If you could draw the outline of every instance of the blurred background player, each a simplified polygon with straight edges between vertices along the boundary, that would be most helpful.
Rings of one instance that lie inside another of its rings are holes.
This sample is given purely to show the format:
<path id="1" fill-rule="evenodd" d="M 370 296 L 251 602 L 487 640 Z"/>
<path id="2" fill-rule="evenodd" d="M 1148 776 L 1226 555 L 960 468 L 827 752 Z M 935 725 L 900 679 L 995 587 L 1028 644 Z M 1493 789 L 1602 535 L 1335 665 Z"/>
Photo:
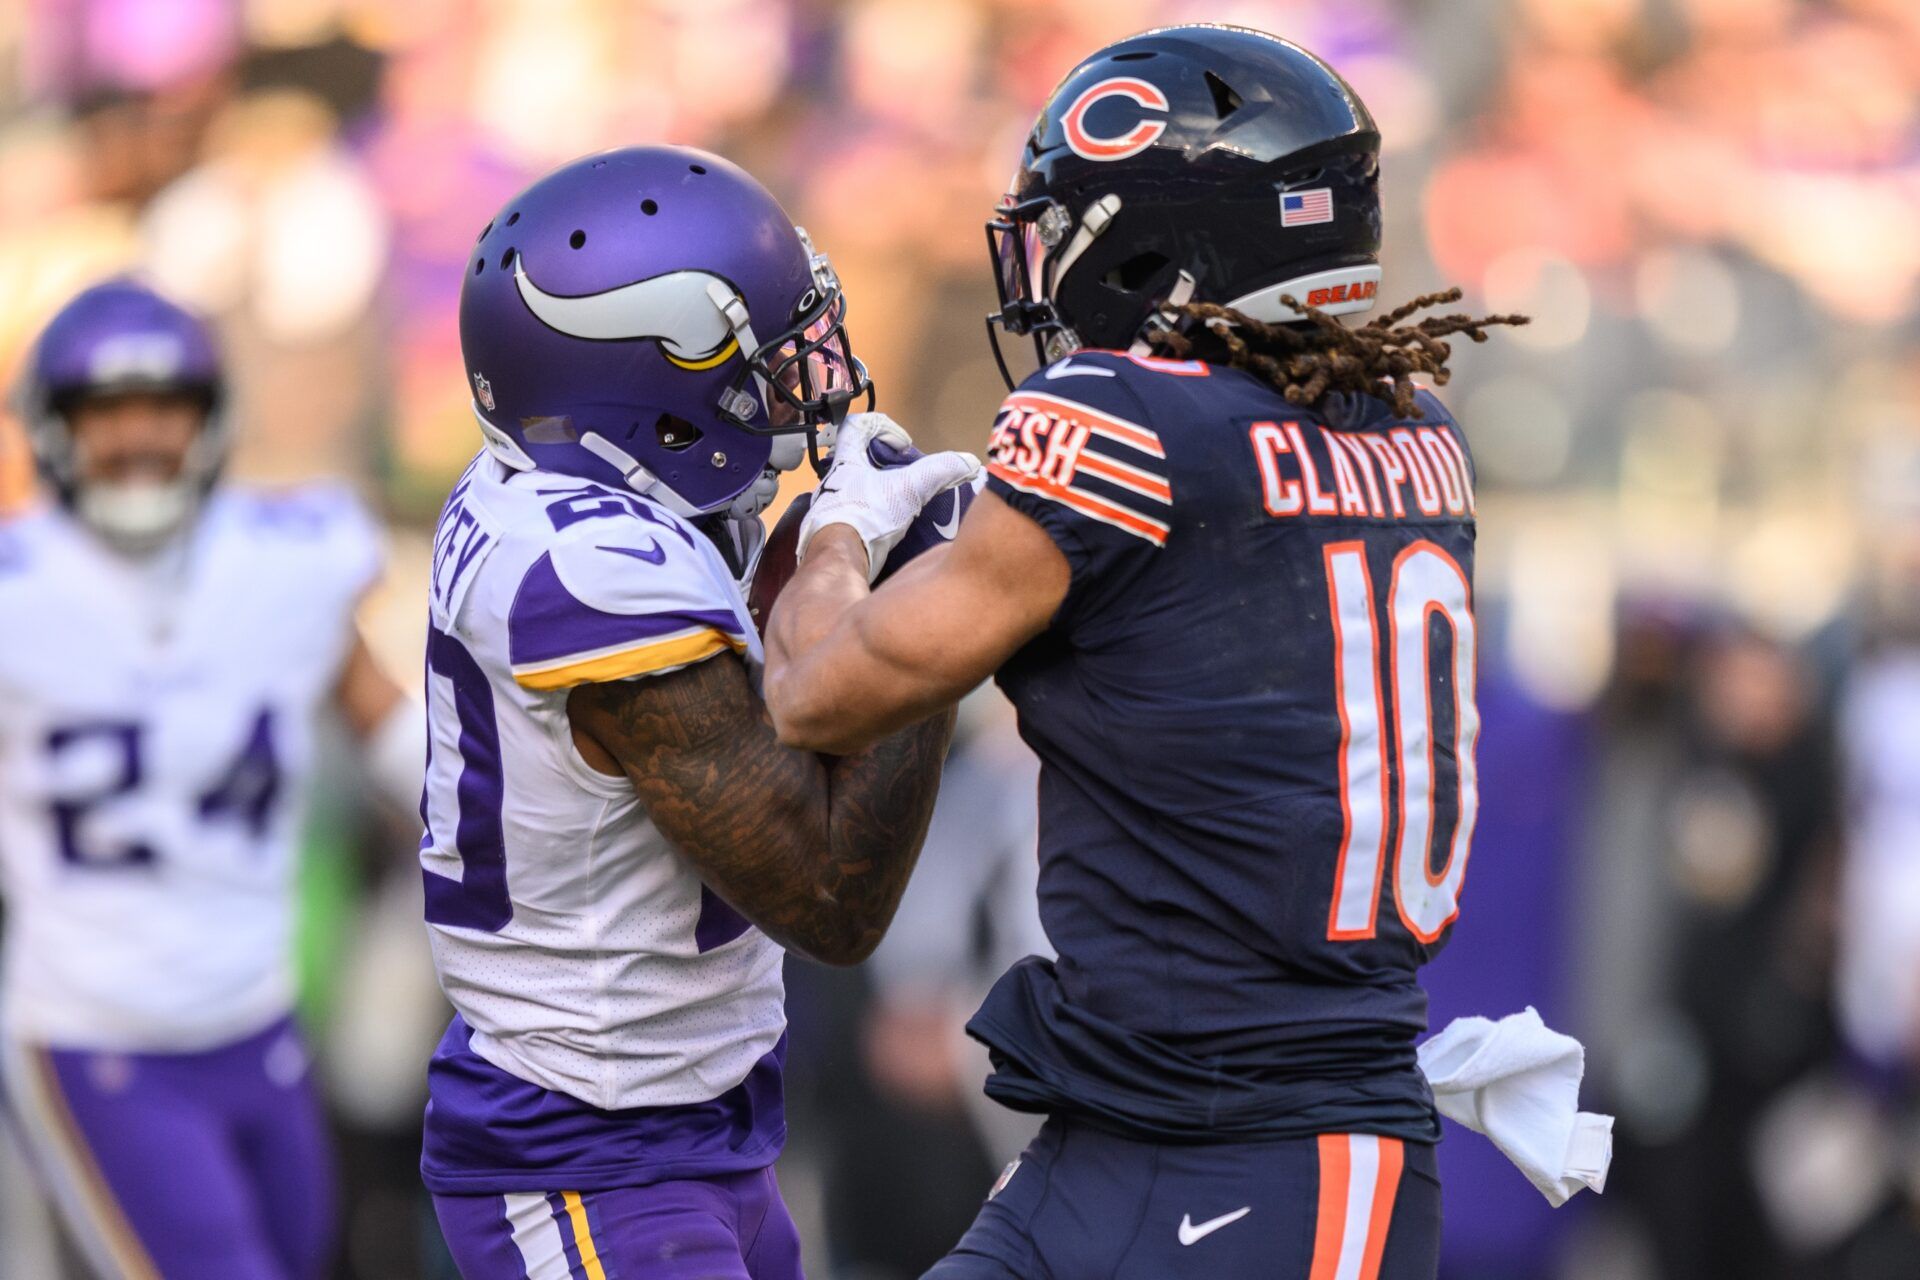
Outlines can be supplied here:
<path id="1" fill-rule="evenodd" d="M 991 437 L 988 492 L 950 547 L 869 596 L 866 548 L 831 522 L 872 472 L 843 440 L 802 537 L 810 550 L 769 626 L 768 702 L 783 741 L 840 752 L 918 718 L 996 673 L 1041 761 L 1040 902 L 1058 963 L 1035 957 L 1013 966 L 968 1027 L 993 1053 L 991 1097 L 1051 1117 L 933 1278 L 1086 1280 L 1120 1274 L 1428 1280 L 1439 1267 L 1438 1115 L 1414 1054 L 1427 1003 L 1415 976 L 1456 920 L 1478 803 L 1473 470 L 1463 433 L 1413 373 L 1445 378 L 1445 336 L 1515 319 L 1402 321 L 1438 299 L 1423 298 L 1357 330 L 1332 318 L 1372 309 L 1380 278 L 1379 135 L 1365 105 L 1328 65 L 1297 46 L 1251 29 L 1195 25 L 1156 30 L 1100 50 L 1067 74 L 1041 113 L 991 235 L 1006 329 L 1033 337 L 1043 368 L 1008 397 Z"/>
<path id="2" fill-rule="evenodd" d="M 0 880 L 6 900 L 4 1055 L 7 1102 L 39 1175 L 91 1266 L 102 1276 L 251 1280 L 320 1276 L 331 1250 L 335 1221 L 331 1161 L 303 1041 L 291 1020 L 294 847 L 318 709 L 333 704 L 398 798 L 418 791 L 421 717 L 373 662 L 354 624 L 354 607 L 379 568 L 377 531 L 345 491 L 323 485 L 272 493 L 218 483 L 229 442 L 224 373 L 207 328 L 142 285 L 118 279 L 84 291 L 54 317 L 38 340 L 20 399 L 49 502 L 0 528 Z"/>
<path id="3" fill-rule="evenodd" d="M 857 751 L 831 758 L 777 744 L 757 690 L 761 644 L 740 586 L 763 543 L 759 516 L 787 471 L 872 387 L 843 330 L 846 304 L 830 265 L 750 174 L 690 147 L 633 147 L 575 160 L 506 202 L 472 251 L 461 302 L 461 343 L 485 446 L 447 500 L 436 538 L 430 594 L 426 911 L 442 986 L 458 1012 L 432 1062 L 423 1172 L 456 1263 L 467 1280 L 550 1280 L 606 1274 L 799 1280 L 800 1244 L 771 1167 L 784 1145 L 782 947 L 837 965 L 865 959 L 889 923 L 926 832 L 954 717 L 941 709 Z M 912 510 L 977 468 L 945 454 L 886 472 Z"/>

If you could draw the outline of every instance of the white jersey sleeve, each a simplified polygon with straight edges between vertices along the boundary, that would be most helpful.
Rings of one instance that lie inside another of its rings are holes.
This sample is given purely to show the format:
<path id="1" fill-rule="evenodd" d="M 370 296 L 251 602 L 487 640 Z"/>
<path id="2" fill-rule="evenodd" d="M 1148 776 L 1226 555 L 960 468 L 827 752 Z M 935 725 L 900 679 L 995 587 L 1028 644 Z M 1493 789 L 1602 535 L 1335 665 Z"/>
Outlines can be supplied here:
<path id="1" fill-rule="evenodd" d="M 385 564 L 385 542 L 381 528 L 352 489 L 337 483 L 315 483 L 281 491 L 248 493 L 245 497 L 251 508 L 251 519 L 256 525 L 277 529 L 287 557 L 298 557 L 317 598 L 316 605 L 331 612 L 342 604 L 352 606 L 379 580 Z"/>
<path id="2" fill-rule="evenodd" d="M 780 948 L 703 885 L 686 859 L 656 830 L 630 781 L 591 769 L 574 745 L 566 701 L 576 685 L 648 677 L 731 653 L 756 666 L 761 652 L 738 586 L 718 548 L 694 526 L 640 498 L 541 472 L 511 473 L 483 456 L 455 489 L 437 527 L 432 577 L 428 699 L 430 743 L 423 846 L 427 914 L 441 986 L 472 1032 L 471 1050 L 502 1071 L 606 1110 L 710 1101 L 736 1086 L 773 1050 L 785 1029 Z"/>
<path id="3" fill-rule="evenodd" d="M 568 526 L 535 558 L 518 585 L 507 618 L 513 679 L 524 689 L 548 691 L 672 671 L 727 650 L 748 653 L 753 629 L 734 609 L 739 591 L 712 548 L 684 523 L 635 505 L 651 517 L 629 513 L 617 519 L 602 515 Z"/>

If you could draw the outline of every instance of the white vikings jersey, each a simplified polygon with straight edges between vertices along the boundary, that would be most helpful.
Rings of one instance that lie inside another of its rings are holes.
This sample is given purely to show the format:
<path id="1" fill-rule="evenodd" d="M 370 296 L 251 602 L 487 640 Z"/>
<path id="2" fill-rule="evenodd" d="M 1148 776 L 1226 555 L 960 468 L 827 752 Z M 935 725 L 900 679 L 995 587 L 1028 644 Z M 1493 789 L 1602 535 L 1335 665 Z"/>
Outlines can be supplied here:
<path id="1" fill-rule="evenodd" d="M 4 996 L 6 1030 L 20 1039 L 61 1047 L 168 1052 L 191 1052 L 244 1036 L 284 1015 L 292 1003 L 291 932 L 299 811 L 316 707 L 330 693 L 351 642 L 353 607 L 379 570 L 378 533 L 346 491 L 329 486 L 272 494 L 222 488 L 212 498 L 181 546 L 152 562 L 117 556 L 63 510 L 41 510 L 0 526 L 0 882 L 6 901 Z"/>
<path id="2" fill-rule="evenodd" d="M 604 1110 L 709 1102 L 740 1085 L 781 1038 L 785 1027 L 780 948 L 710 892 L 653 824 L 629 782 L 592 770 L 574 748 L 566 706 L 571 687 L 666 673 L 731 649 L 758 666 L 761 648 L 739 588 L 719 550 L 689 523 L 641 497 L 543 471 L 515 472 L 482 454 L 455 488 L 440 519 L 434 548 L 428 666 L 430 747 L 422 856 L 434 953 L 443 988 L 470 1031 L 470 1052 L 512 1076 Z M 447 1111 L 455 1102 L 436 1091 L 434 1106 Z"/>

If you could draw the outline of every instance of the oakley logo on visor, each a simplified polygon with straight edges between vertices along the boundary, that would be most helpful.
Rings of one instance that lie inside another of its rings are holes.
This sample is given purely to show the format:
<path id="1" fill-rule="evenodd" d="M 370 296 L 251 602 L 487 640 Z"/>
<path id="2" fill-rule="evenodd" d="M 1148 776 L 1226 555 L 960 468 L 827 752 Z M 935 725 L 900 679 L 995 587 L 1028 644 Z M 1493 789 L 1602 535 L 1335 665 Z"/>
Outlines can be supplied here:
<path id="1" fill-rule="evenodd" d="M 1113 161 L 1133 156 L 1153 144 L 1167 128 L 1166 119 L 1144 118 L 1126 133 L 1115 136 L 1101 136 L 1090 133 L 1084 120 L 1095 104 L 1112 97 L 1127 97 L 1145 111 L 1164 114 L 1171 106 L 1163 92 L 1152 83 L 1132 77 L 1116 77 L 1099 82 L 1084 90 L 1061 117 L 1062 128 L 1068 145 L 1078 156 L 1095 161 Z"/>
<path id="2" fill-rule="evenodd" d="M 596 341 L 655 340 L 670 363 L 693 372 L 714 368 L 738 351 L 737 341 L 725 315 L 714 304 L 707 287 L 715 282 L 736 297 L 734 290 L 709 272 L 689 270 L 666 273 L 590 295 L 563 296 L 546 293 L 527 276 L 523 261 L 516 258 L 515 273 L 520 295 L 531 312 L 547 326 L 569 336 Z"/>

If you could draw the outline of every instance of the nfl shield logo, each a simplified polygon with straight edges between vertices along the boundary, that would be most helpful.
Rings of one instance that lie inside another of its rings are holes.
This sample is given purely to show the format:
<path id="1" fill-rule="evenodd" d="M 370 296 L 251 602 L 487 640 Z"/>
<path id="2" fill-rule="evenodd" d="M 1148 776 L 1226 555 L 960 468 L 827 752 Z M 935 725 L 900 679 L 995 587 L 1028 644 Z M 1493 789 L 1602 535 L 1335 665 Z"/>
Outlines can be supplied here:
<path id="1" fill-rule="evenodd" d="M 474 381 L 477 399 L 486 410 L 491 411 L 495 409 L 495 401 L 489 381 L 481 374 L 475 372 Z"/>

